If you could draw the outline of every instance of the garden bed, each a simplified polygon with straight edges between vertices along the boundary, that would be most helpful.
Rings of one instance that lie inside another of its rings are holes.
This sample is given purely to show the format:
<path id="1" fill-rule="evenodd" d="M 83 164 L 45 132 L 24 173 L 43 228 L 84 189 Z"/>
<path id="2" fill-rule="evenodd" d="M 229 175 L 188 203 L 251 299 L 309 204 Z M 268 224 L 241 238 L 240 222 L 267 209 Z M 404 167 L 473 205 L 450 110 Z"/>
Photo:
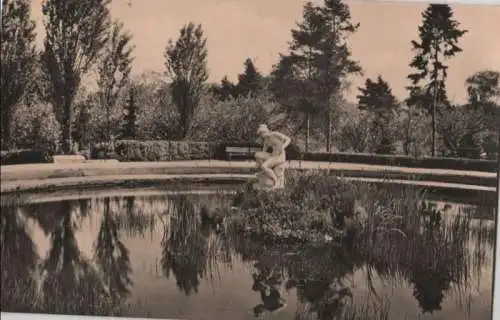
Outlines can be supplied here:
<path id="1" fill-rule="evenodd" d="M 335 176 L 313 171 L 311 172 L 294 172 L 289 174 L 286 189 L 268 191 L 251 189 L 250 185 L 239 191 L 230 210 L 220 214 L 228 216 L 226 227 L 233 232 L 269 242 L 290 243 L 304 243 L 315 244 L 348 242 L 352 244 L 384 237 L 393 237 L 406 238 L 408 233 L 412 233 L 433 216 L 439 217 L 441 213 L 428 208 L 424 199 L 425 189 L 410 187 L 380 186 L 362 183 L 352 183 L 344 181 Z"/>

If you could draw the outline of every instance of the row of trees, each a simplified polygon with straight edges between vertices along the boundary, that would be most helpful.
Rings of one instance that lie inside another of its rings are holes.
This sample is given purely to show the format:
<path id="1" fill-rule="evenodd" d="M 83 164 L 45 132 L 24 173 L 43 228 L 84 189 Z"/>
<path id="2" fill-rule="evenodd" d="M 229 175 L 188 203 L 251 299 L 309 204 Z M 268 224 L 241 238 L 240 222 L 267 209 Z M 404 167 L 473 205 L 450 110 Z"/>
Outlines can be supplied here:
<path id="1" fill-rule="evenodd" d="M 265 122 L 290 134 L 308 150 L 317 149 L 365 152 L 472 156 L 485 150 L 491 154 L 498 145 L 499 111 L 499 72 L 494 70 L 480 71 L 467 79 L 469 102 L 465 105 L 455 105 L 447 98 L 446 83 L 449 60 L 461 52 L 459 41 L 467 33 L 454 18 L 450 6 L 431 4 L 423 11 L 418 40 L 411 41 L 415 54 L 410 64 L 413 70 L 408 76 L 408 98 L 399 102 L 382 76 L 367 80 L 359 92 L 356 108 L 350 108 L 344 97 L 352 76 L 364 75 L 360 62 L 353 60 L 348 38 L 359 29 L 359 23 L 353 22 L 348 6 L 340 0 L 326 0 L 320 5 L 308 3 L 304 6 L 302 19 L 291 32 L 292 37 L 287 52 L 283 54 L 269 75 L 261 75 L 251 59 L 247 59 L 236 83 L 231 83 L 226 75 L 219 84 L 209 84 L 207 40 L 200 25 L 189 23 L 182 27 L 178 38 L 169 40 L 165 50 L 165 73 L 132 77 L 133 49 L 132 38 L 121 22 L 112 20 L 108 6 L 111 0 L 46 0 L 44 7 L 44 23 L 46 34 L 43 50 L 36 50 L 34 24 L 29 16 L 29 0 L 14 0 L 4 3 L 2 32 L 2 71 L 1 86 L 2 136 L 3 148 L 25 146 L 38 139 L 48 142 L 58 138 L 61 132 L 63 151 L 70 152 L 73 139 L 86 146 L 91 141 L 108 141 L 115 137 L 145 139 L 214 139 L 253 140 L 253 129 L 260 122 Z M 81 80 L 90 76 L 96 79 L 98 90 L 87 90 Z M 35 105 L 44 106 L 39 113 L 27 112 L 32 118 L 22 121 L 13 119 L 29 110 L 36 110 Z"/>

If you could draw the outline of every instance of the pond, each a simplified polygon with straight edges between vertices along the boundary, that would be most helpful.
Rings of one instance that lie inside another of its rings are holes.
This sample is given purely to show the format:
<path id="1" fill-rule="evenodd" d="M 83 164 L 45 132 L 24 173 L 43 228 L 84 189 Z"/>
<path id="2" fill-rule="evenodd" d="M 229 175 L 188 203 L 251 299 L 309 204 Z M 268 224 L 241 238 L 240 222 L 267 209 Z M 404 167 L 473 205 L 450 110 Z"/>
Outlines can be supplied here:
<path id="1" fill-rule="evenodd" d="M 332 245 L 306 245 L 274 244 L 223 232 L 213 224 L 200 218 L 200 212 L 230 205 L 231 195 L 143 195 L 137 196 L 95 198 L 33 203 L 2 208 L 1 223 L 2 250 L 2 311 L 137 316 L 199 320 L 268 318 L 278 319 L 491 319 L 493 252 L 495 238 L 493 206 L 474 206 L 451 203 L 442 227 L 412 235 L 412 249 L 403 254 L 396 252 L 398 239 L 394 237 L 394 246 L 382 252 Z M 456 223 L 456 215 L 467 215 L 467 223 Z M 437 201 L 438 208 L 446 204 Z"/>

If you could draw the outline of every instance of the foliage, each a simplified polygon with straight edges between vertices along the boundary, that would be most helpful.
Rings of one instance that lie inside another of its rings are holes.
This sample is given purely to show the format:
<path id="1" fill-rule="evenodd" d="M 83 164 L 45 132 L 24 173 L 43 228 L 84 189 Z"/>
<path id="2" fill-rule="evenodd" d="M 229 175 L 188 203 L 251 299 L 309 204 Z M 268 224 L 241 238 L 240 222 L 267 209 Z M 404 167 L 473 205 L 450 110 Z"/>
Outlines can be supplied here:
<path id="1" fill-rule="evenodd" d="M 171 87 L 162 80 L 155 74 L 143 74 L 142 76 L 135 79 L 131 82 L 129 89 L 134 91 L 134 96 L 137 107 L 137 132 L 136 130 L 137 139 L 146 140 L 159 140 L 172 139 L 177 136 L 179 125 L 179 114 L 172 97 L 171 92 Z M 127 103 L 125 99 L 129 98 L 127 94 L 121 101 L 122 105 Z"/>
<path id="2" fill-rule="evenodd" d="M 56 115 L 62 127 L 63 139 L 63 148 L 65 152 L 70 152 L 72 148 L 72 130 L 74 118 L 73 102 L 84 75 L 86 75 L 98 60 L 99 55 L 106 45 L 108 40 L 108 31 L 110 24 L 108 5 L 111 0 L 91 0 L 87 1 L 71 0 L 47 0 L 44 5 L 44 24 L 46 32 L 42 57 L 45 70 L 48 73 L 51 85 L 51 101 L 55 108 Z"/>
<path id="3" fill-rule="evenodd" d="M 420 112 L 414 108 L 405 106 L 402 108 L 402 112 L 400 116 L 401 130 L 403 138 L 403 150 L 404 154 L 418 158 L 424 156 L 429 155 L 430 153 L 431 140 L 432 138 L 428 128 L 431 124 L 431 118 L 428 114 Z"/>
<path id="4" fill-rule="evenodd" d="M 7 147 L 32 146 L 31 138 L 36 130 L 37 121 L 23 120 L 18 124 L 13 124 L 16 105 L 25 104 L 24 109 L 51 103 L 63 134 L 62 140 L 53 133 L 45 133 L 58 145 L 60 141 L 68 152 L 68 137 L 76 140 L 82 148 L 88 149 L 90 143 L 110 141 L 117 137 L 142 140 L 170 140 L 175 139 L 250 142 L 255 141 L 255 129 L 261 122 L 292 137 L 294 144 L 305 150 L 306 158 L 316 159 L 319 152 L 352 151 L 385 154 L 404 154 L 419 158 L 431 154 L 443 156 L 484 157 L 495 159 L 498 153 L 500 114 L 498 70 L 479 70 L 465 81 L 469 100 L 466 105 L 455 106 L 448 100 L 444 84 L 447 74 L 445 62 L 461 51 L 458 42 L 466 32 L 454 18 L 452 10 L 446 5 L 431 5 L 422 13 L 423 21 L 419 28 L 419 39 L 411 42 L 416 55 L 409 65 L 414 69 L 410 75 L 409 98 L 400 107 L 383 75 L 375 79 L 368 79 L 358 95 L 360 110 L 343 96 L 351 75 L 362 74 L 359 63 L 353 60 L 349 47 L 349 37 L 358 30 L 359 24 L 353 22 L 348 5 L 340 0 L 325 0 L 320 3 L 305 3 L 301 19 L 293 28 L 287 52 L 282 54 L 269 75 L 262 74 L 249 57 L 245 62 L 245 68 L 234 84 L 225 75 L 219 84 L 206 85 L 208 75 L 206 38 L 200 25 L 189 23 L 182 28 L 178 38 L 170 40 L 164 53 L 167 75 L 153 72 L 131 77 L 132 50 L 131 37 L 119 21 L 112 22 L 108 10 L 109 0 L 74 1 L 47 0 L 43 7 L 46 35 L 43 52 L 36 52 L 33 46 L 34 30 L 24 0 L 6 2 L 3 13 L 5 26 L 2 31 L 2 57 L 2 70 L 15 70 L 19 72 L 2 72 L 2 139 L 13 142 Z M 80 85 L 83 78 L 95 70 L 98 76 L 98 89 L 89 89 Z M 7 138 L 8 128 L 24 131 L 19 139 Z M 132 113 L 128 109 L 131 90 L 134 94 L 135 106 Z M 22 27 L 16 33 L 12 26 L 17 24 Z M 5 80 L 14 74 L 17 80 Z M 320 155 L 320 159 L 329 159 L 327 155 Z"/>
<path id="5" fill-rule="evenodd" d="M 129 93 L 129 98 L 125 107 L 124 123 L 123 134 L 123 139 L 136 139 L 136 131 L 137 123 L 136 125 L 137 117 L 137 107 L 135 99 L 135 94 L 132 88 Z"/>
<path id="6" fill-rule="evenodd" d="M 106 159 L 110 152 L 115 151 L 120 161 L 170 161 L 193 160 L 200 160 L 213 159 L 215 150 L 215 145 L 211 143 L 205 142 L 173 141 L 147 141 L 125 140 L 119 140 L 114 143 L 114 148 L 108 143 L 100 143 L 93 146 L 91 158 L 95 159 Z"/>
<path id="7" fill-rule="evenodd" d="M 319 90 L 325 112 L 326 122 L 326 149 L 328 153 L 331 150 L 333 117 L 332 111 L 339 107 L 335 103 L 341 95 L 341 93 L 347 84 L 345 79 L 351 75 L 358 75 L 362 74 L 362 69 L 359 63 L 352 59 L 352 54 L 347 39 L 359 29 L 359 23 L 353 23 L 350 12 L 349 6 L 345 4 L 342 0 L 324 0 L 324 6 L 319 8 L 322 17 L 323 23 L 324 36 L 318 44 L 318 48 L 321 53 L 317 56 L 316 65 L 318 72 Z"/>
<path id="8" fill-rule="evenodd" d="M 98 64 L 98 79 L 97 84 L 99 88 L 100 107 L 106 110 L 107 130 L 107 141 L 111 139 L 111 109 L 118 101 L 121 92 L 127 84 L 131 72 L 133 59 L 132 54 L 134 47 L 130 45 L 131 35 L 127 32 L 123 30 L 123 24 L 115 20 L 113 25 L 109 30 L 108 40 L 103 55 Z"/>
<path id="9" fill-rule="evenodd" d="M 395 114 L 398 110 L 399 104 L 392 92 L 388 83 L 383 80 L 379 75 L 376 82 L 368 78 L 365 83 L 365 88 L 359 88 L 361 93 L 357 96 L 360 110 L 368 112 L 372 116 L 369 136 L 376 141 L 370 141 L 371 151 L 375 153 L 390 154 L 395 153 L 394 138 L 395 138 L 394 131 Z"/>
<path id="10" fill-rule="evenodd" d="M 445 83 L 447 76 L 447 66 L 443 63 L 463 50 L 457 45 L 459 40 L 468 30 L 461 30 L 459 22 L 453 19 L 453 13 L 450 5 L 440 4 L 430 4 L 422 14 L 423 20 L 422 24 L 418 27 L 420 42 L 412 41 L 413 48 L 417 53 L 409 65 L 416 71 L 407 76 L 411 83 L 407 88 L 409 92 L 409 97 L 407 102 L 410 107 L 418 106 L 428 111 L 432 118 L 432 155 L 436 156 L 436 122 L 437 113 L 443 115 L 445 111 L 443 108 L 449 107 L 449 102 L 446 94 Z"/>
<path id="11" fill-rule="evenodd" d="M 467 91 L 469 98 L 469 103 L 473 105 L 479 105 L 494 102 L 496 97 L 497 99 L 500 95 L 500 72 L 491 70 L 484 70 L 478 72 L 471 76 L 466 79 Z"/>
<path id="12" fill-rule="evenodd" d="M 481 124 L 482 116 L 478 111 L 466 106 L 454 106 L 439 122 L 439 131 L 443 138 L 443 144 L 445 156 L 475 158 L 479 158 L 482 152 L 483 136 L 485 132 Z"/>
<path id="13" fill-rule="evenodd" d="M 22 105 L 16 108 L 13 118 L 14 121 L 11 126 L 11 131 L 13 134 L 14 139 L 13 143 L 16 148 L 27 148 L 41 150 L 46 150 L 50 153 L 54 153 L 59 149 L 59 145 L 61 132 L 59 122 L 57 121 L 53 111 L 52 105 L 48 104 L 39 104 L 32 106 Z"/>
<path id="14" fill-rule="evenodd" d="M 12 149 L 8 151 L 0 151 L 0 157 L 1 165 L 8 165 L 31 164 L 48 163 L 52 162 L 52 157 L 49 151 L 44 150 L 22 149 L 18 150 L 16 149 Z"/>
<path id="15" fill-rule="evenodd" d="M 210 93 L 216 98 L 221 101 L 226 101 L 229 99 L 238 97 L 237 96 L 236 85 L 231 82 L 228 78 L 227 76 L 224 76 L 221 81 L 219 85 L 215 84 L 211 87 Z"/>
<path id="16" fill-rule="evenodd" d="M 79 111 L 76 115 L 76 124 L 81 123 L 81 115 L 87 116 L 86 111 L 90 119 L 85 126 L 77 127 L 77 137 L 86 136 L 89 140 L 84 141 L 101 142 L 108 141 L 107 136 L 108 124 L 111 130 L 111 136 L 118 137 L 122 136 L 124 127 L 124 110 L 128 114 L 127 110 L 130 98 L 130 92 L 134 91 L 134 99 L 136 108 L 135 113 L 135 138 L 142 140 L 162 140 L 174 137 L 178 128 L 177 125 L 178 116 L 175 107 L 171 101 L 170 93 L 168 85 L 161 81 L 157 75 L 148 73 L 133 77 L 119 94 L 116 104 L 109 108 L 110 113 L 108 115 L 106 109 L 100 107 L 98 92 L 91 92 L 85 93 L 83 98 L 79 101 L 75 103 L 75 109 Z"/>
<path id="17" fill-rule="evenodd" d="M 94 246 L 94 254 L 97 265 L 99 266 L 100 272 L 110 296 L 113 301 L 118 301 L 126 297 L 130 292 L 129 286 L 133 283 L 130 276 L 132 270 L 130 264 L 129 251 L 120 238 L 119 233 L 119 222 L 114 213 L 110 209 L 110 199 L 106 198 L 104 205 L 104 210 L 99 231 L 98 237 Z"/>
<path id="18" fill-rule="evenodd" d="M 469 96 L 469 106 L 477 116 L 473 117 L 470 121 L 476 121 L 475 126 L 481 127 L 483 138 L 483 149 L 486 153 L 488 158 L 493 159 L 498 156 L 500 134 L 498 130 L 500 126 L 500 71 L 485 70 L 477 72 L 466 80 L 467 91 Z"/>
<path id="19" fill-rule="evenodd" d="M 0 66 L 0 93 L 1 97 L 0 101 L 1 117 L 2 147 L 10 147 L 11 141 L 10 126 L 15 106 L 27 95 L 28 88 L 31 86 L 32 74 L 35 69 L 36 61 L 35 38 L 35 23 L 30 16 L 30 1 L 24 0 L 14 0 L 7 2 L 2 1 L 2 26 L 0 32 L 1 53 Z"/>
<path id="20" fill-rule="evenodd" d="M 311 125 L 311 119 L 321 114 L 321 109 L 316 98 L 319 92 L 314 80 L 317 72 L 315 65 L 316 58 L 319 53 L 317 46 L 323 35 L 323 21 L 318 7 L 309 2 L 303 6 L 302 22 L 297 23 L 297 28 L 291 30 L 292 40 L 289 45 L 289 55 L 280 55 L 280 61 L 275 65 L 271 74 L 272 78 L 270 89 L 283 107 L 289 122 L 293 121 L 299 123 L 299 129 L 303 129 L 303 124 L 305 124 L 306 134 L 306 151 L 309 151 L 309 145 Z"/>
<path id="21" fill-rule="evenodd" d="M 253 62 L 249 57 L 244 63 L 245 67 L 244 73 L 238 75 L 238 82 L 236 88 L 237 96 L 242 95 L 240 96 L 257 95 L 262 88 L 262 75 L 258 71 L 255 66 Z"/>
<path id="22" fill-rule="evenodd" d="M 349 116 L 346 121 L 341 128 L 338 134 L 337 143 L 338 148 L 342 152 L 357 152 L 362 153 L 368 151 L 370 136 L 369 137 L 370 121 L 370 117 L 365 114 L 359 114 L 357 115 Z"/>
<path id="23" fill-rule="evenodd" d="M 167 70 L 167 74 L 172 81 L 171 86 L 172 94 L 172 98 L 178 110 L 180 117 L 179 137 L 184 138 L 188 135 L 191 125 L 192 119 L 199 105 L 205 82 L 208 78 L 206 40 L 203 34 L 202 26 L 190 22 L 181 29 L 179 37 L 174 44 L 173 40 L 170 40 L 165 51 L 165 65 Z"/>
<path id="24" fill-rule="evenodd" d="M 270 101 L 264 96 L 256 97 L 240 97 L 225 101 L 208 101 L 201 105 L 193 121 L 192 133 L 190 137 L 195 140 L 216 141 L 220 140 L 227 141 L 257 141 L 256 128 L 263 123 L 268 123 L 270 116 L 270 111 L 275 107 L 274 103 Z"/>

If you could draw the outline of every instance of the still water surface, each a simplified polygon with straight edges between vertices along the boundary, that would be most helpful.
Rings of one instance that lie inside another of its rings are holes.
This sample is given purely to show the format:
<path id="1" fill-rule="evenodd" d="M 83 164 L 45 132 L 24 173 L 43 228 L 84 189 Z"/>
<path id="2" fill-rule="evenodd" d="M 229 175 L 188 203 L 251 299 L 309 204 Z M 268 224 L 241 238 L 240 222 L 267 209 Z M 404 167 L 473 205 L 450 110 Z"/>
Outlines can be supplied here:
<path id="1" fill-rule="evenodd" d="M 75 283 L 67 280 L 79 277 L 94 287 L 103 288 L 118 300 L 125 300 L 129 305 L 123 315 L 207 320 L 226 319 L 254 319 L 259 316 L 269 319 L 491 319 L 492 280 L 494 233 L 493 213 L 491 208 L 453 205 L 449 217 L 458 214 L 481 216 L 473 219 L 462 245 L 439 243 L 439 233 L 458 232 L 453 227 L 440 229 L 430 237 L 422 236 L 415 245 L 415 254 L 408 254 L 409 258 L 392 259 L 390 251 L 385 258 L 375 257 L 365 252 L 351 251 L 336 247 L 286 247 L 259 243 L 219 233 L 199 219 L 199 210 L 227 205 L 227 197 L 203 196 L 154 196 L 99 198 L 34 204 L 2 210 L 2 275 L 2 296 L 6 293 L 5 279 L 22 276 L 28 265 L 48 283 Z M 17 299 L 7 302 L 2 301 L 2 311 L 24 311 Z M 73 288 L 51 290 L 52 298 L 63 302 Z M 445 254 L 440 251 L 440 245 L 451 247 Z M 426 249 L 435 245 L 439 250 Z M 99 275 L 90 279 L 89 275 Z"/>

